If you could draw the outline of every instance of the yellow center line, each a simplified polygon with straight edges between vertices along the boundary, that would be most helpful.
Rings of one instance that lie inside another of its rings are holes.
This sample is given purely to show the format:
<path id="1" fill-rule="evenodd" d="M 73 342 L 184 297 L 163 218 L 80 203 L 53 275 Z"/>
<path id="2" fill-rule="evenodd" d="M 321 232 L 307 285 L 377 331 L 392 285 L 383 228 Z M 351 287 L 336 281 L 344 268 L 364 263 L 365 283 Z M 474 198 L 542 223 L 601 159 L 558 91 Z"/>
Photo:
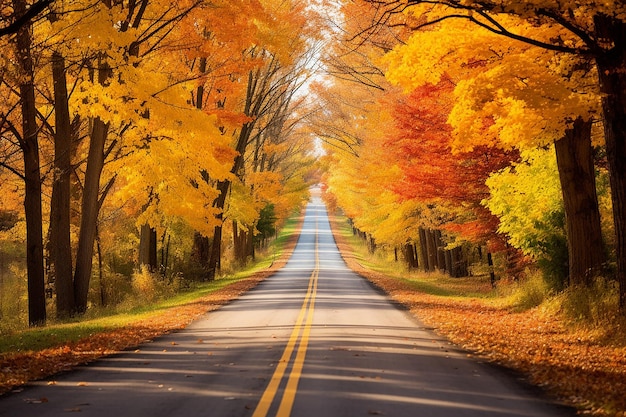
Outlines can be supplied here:
<path id="1" fill-rule="evenodd" d="M 315 299 L 317 289 L 319 266 L 318 239 L 318 227 L 316 218 L 315 231 L 315 266 L 309 280 L 307 292 L 293 330 L 275 371 L 255 410 L 252 417 L 266 417 L 277 393 L 281 382 L 291 359 L 296 344 L 300 336 L 298 349 L 276 417 L 289 417 L 295 397 L 299 380 L 301 376 L 309 340 L 313 318 Z"/>

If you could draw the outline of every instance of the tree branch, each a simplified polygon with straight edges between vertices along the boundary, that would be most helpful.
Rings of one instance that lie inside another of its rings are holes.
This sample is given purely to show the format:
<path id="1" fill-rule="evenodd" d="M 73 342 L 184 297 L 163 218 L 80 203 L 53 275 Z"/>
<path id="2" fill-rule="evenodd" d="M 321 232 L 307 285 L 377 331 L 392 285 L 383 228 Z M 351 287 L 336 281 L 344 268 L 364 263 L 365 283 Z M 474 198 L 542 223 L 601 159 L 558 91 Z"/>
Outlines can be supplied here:
<path id="1" fill-rule="evenodd" d="M 569 47 L 513 33 L 498 22 L 494 15 L 500 13 L 504 14 L 515 15 L 515 13 L 504 10 L 495 10 L 499 6 L 490 1 L 479 2 L 464 4 L 451 0 L 410 0 L 406 2 L 379 0 L 365 0 L 379 7 L 385 8 L 384 14 L 390 15 L 395 14 L 400 10 L 404 11 L 411 6 L 422 4 L 426 4 L 434 6 L 444 6 L 456 10 L 468 12 L 467 14 L 454 12 L 431 21 L 411 27 L 412 30 L 418 30 L 451 19 L 464 19 L 496 34 L 520 41 L 527 44 L 552 51 L 578 55 L 590 55 L 597 54 L 599 47 L 595 41 L 588 33 L 553 10 L 542 8 L 538 8 L 535 12 L 537 18 L 546 18 L 559 25 L 580 39 L 586 47 L 582 48 Z M 372 26 L 382 24 L 376 21 Z M 482 20 L 472 13 L 478 14 Z M 399 9 L 399 5 L 405 6 Z"/>
<path id="2" fill-rule="evenodd" d="M 27 24 L 29 21 L 41 13 L 47 6 L 51 4 L 55 0 L 40 0 L 31 5 L 31 7 L 21 16 L 16 19 L 11 23 L 4 27 L 0 28 L 0 36 L 10 35 L 18 32 L 20 28 Z"/>

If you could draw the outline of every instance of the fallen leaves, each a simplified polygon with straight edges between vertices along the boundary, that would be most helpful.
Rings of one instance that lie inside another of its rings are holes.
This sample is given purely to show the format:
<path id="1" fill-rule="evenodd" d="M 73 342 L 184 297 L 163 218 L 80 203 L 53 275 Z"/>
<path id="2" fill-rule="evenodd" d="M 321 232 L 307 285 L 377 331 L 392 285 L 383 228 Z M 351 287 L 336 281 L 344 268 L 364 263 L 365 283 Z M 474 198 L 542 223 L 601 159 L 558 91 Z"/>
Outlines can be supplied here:
<path id="1" fill-rule="evenodd" d="M 38 404 L 47 403 L 48 401 L 48 399 L 44 397 L 36 399 L 28 398 L 24 399 L 24 402 L 28 404 Z"/>
<path id="2" fill-rule="evenodd" d="M 601 343 L 565 327 L 558 319 L 535 310 L 516 312 L 489 306 L 477 300 L 460 300 L 436 296 L 416 291 L 401 281 L 364 268 L 351 253 L 346 238 L 339 233 L 335 220 L 331 219 L 335 239 L 348 266 L 390 295 L 394 300 L 407 307 L 427 328 L 431 328 L 475 355 L 510 368 L 524 375 L 532 383 L 542 388 L 548 393 L 588 414 L 622 417 L 626 415 L 626 348 Z"/>
<path id="3" fill-rule="evenodd" d="M 297 242 L 298 233 L 294 233 L 287 243 L 280 258 L 269 268 L 225 287 L 189 304 L 161 311 L 147 319 L 134 323 L 124 328 L 114 329 L 93 334 L 74 343 L 61 344 L 57 347 L 36 351 L 19 351 L 0 355 L 0 394 L 12 390 L 30 381 L 42 379 L 70 369 L 75 366 L 84 364 L 105 356 L 133 347 L 174 330 L 183 328 L 195 319 L 235 299 L 258 284 L 286 264 Z M 300 218 L 300 228 L 303 222 Z M 36 399 L 32 401 L 43 401 Z"/>

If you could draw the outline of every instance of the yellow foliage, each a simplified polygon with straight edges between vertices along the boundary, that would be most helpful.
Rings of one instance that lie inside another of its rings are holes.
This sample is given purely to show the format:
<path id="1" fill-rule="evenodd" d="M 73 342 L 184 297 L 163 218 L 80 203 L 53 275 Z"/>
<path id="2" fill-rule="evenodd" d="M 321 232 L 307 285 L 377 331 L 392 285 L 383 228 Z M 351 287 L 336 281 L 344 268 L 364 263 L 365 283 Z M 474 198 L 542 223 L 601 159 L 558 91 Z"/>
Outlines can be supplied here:
<path id="1" fill-rule="evenodd" d="M 464 152 L 481 145 L 526 148 L 545 145 L 561 138 L 569 123 L 580 116 L 586 119 L 599 113 L 599 96 L 592 83 L 586 82 L 592 69 L 580 64 L 576 57 L 551 54 L 540 48 L 529 46 L 512 39 L 494 34 L 462 19 L 449 19 L 426 30 L 415 32 L 405 44 L 397 47 L 381 60 L 387 67 L 386 78 L 408 91 L 420 85 L 437 83 L 444 74 L 457 83 L 454 94 L 455 104 L 448 121 L 454 128 L 453 150 Z M 500 14 L 497 19 L 504 25 L 522 36 L 531 33 L 534 39 L 550 39 L 559 37 L 573 43 L 576 39 L 561 27 L 546 25 L 531 25 L 523 19 Z M 424 12 L 429 19 L 436 19 L 449 11 L 429 8 L 411 8 L 413 13 Z"/>
<path id="2" fill-rule="evenodd" d="M 524 152 L 522 156 L 523 161 L 510 168 L 494 174 L 488 179 L 486 183 L 490 190 L 490 197 L 482 203 L 500 219 L 499 231 L 507 235 L 511 244 L 532 256 L 540 256 L 545 248 L 543 244 L 547 236 L 555 234 L 562 234 L 564 230 L 558 230 L 553 218 L 563 212 L 563 204 L 554 148 L 548 149 L 535 149 Z"/>

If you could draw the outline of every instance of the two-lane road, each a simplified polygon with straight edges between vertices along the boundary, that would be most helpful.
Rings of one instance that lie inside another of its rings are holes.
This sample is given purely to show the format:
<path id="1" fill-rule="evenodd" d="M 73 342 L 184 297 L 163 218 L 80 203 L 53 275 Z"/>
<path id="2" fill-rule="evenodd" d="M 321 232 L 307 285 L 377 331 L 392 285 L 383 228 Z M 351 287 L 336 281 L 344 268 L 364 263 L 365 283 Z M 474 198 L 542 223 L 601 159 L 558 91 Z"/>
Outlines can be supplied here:
<path id="1" fill-rule="evenodd" d="M 193 323 L 185 330 L 163 337 L 136 350 L 107 358 L 69 373 L 35 383 L 20 392 L 0 398 L 0 417 L 39 417 L 66 416 L 71 412 L 98 417 L 236 416 L 257 417 L 345 417 L 378 415 L 399 417 L 458 416 L 512 417 L 573 416 L 574 412 L 546 402 L 507 374 L 471 359 L 419 324 L 344 265 L 333 239 L 323 203 L 315 196 L 308 206 L 302 233 L 291 260 L 282 270 L 239 299 Z"/>

